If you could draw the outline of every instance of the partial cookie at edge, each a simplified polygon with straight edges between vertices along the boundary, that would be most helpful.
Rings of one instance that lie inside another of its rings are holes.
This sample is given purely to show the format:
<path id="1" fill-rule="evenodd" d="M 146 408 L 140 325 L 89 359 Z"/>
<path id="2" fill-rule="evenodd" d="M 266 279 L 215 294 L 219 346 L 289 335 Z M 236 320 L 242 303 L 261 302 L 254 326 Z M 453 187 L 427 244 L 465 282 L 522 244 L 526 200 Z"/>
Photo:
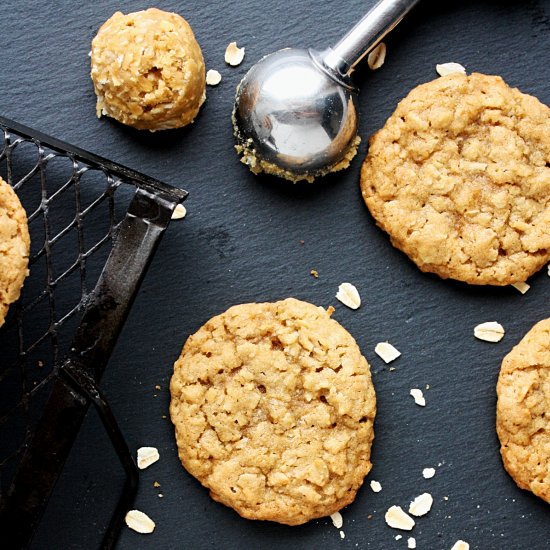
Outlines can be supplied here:
<path id="1" fill-rule="evenodd" d="M 499 77 L 475 74 L 470 75 L 452 74 L 418 86 L 400 103 L 383 128 L 371 138 L 369 151 L 361 172 L 361 185 L 363 197 L 377 224 L 389 234 L 393 245 L 403 251 L 424 271 L 474 284 L 505 285 L 525 280 L 550 260 L 550 109 L 535 98 L 510 87 Z"/>
<path id="2" fill-rule="evenodd" d="M 26 214 L 15 192 L 10 185 L 0 178 L 0 327 L 4 324 L 10 304 L 18 300 L 24 281 L 28 274 L 28 264 L 30 245 L 30 239 Z"/>
<path id="3" fill-rule="evenodd" d="M 537 323 L 503 360 L 497 386 L 497 411 L 496 426 L 501 445 L 501 454 L 504 466 L 520 488 L 529 490 L 550 504 L 550 318 Z"/>

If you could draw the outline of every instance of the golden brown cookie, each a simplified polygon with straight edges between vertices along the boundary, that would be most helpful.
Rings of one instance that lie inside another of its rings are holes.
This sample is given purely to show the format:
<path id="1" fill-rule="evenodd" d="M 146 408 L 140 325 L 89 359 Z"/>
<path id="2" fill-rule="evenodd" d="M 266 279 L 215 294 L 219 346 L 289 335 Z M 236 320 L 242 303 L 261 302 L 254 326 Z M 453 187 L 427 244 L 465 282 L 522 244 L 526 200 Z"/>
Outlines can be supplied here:
<path id="1" fill-rule="evenodd" d="M 26 214 L 16 194 L 10 185 L 0 178 L 0 326 L 3 326 L 10 304 L 18 299 L 25 279 L 28 274 L 28 263 L 30 247 L 30 239 L 28 230 Z"/>
<path id="2" fill-rule="evenodd" d="M 290 298 L 276 303 L 254 303 L 235 306 L 213 318 L 188 339 L 175 365 L 170 387 L 172 397 L 170 412 L 175 427 L 180 459 L 187 470 L 209 489 L 213 499 L 233 508 L 243 517 L 297 525 L 314 518 L 330 515 L 353 501 L 358 490 L 371 467 L 370 454 L 376 405 L 369 366 L 351 335 L 322 308 Z"/>
<path id="3" fill-rule="evenodd" d="M 504 285 L 525 280 L 550 260 L 550 109 L 535 98 L 509 87 L 499 76 L 452 74 L 416 87 L 400 103 L 383 128 L 371 138 L 369 151 L 361 172 L 362 195 L 377 224 L 389 234 L 393 245 L 403 251 L 424 271 L 474 284 Z"/>
<path id="4" fill-rule="evenodd" d="M 106 115 L 135 128 L 153 131 L 183 127 L 193 121 L 205 99 L 205 67 L 201 50 L 187 21 L 177 14 L 152 8 L 125 15 L 118 11 L 102 25 L 92 42 L 91 59 L 91 75 L 97 97 L 97 116 Z"/>
<path id="5" fill-rule="evenodd" d="M 497 411 L 496 426 L 501 445 L 501 454 L 505 468 L 520 488 L 529 490 L 542 499 L 550 503 L 550 318 L 537 323 L 503 360 L 497 386 Z"/>

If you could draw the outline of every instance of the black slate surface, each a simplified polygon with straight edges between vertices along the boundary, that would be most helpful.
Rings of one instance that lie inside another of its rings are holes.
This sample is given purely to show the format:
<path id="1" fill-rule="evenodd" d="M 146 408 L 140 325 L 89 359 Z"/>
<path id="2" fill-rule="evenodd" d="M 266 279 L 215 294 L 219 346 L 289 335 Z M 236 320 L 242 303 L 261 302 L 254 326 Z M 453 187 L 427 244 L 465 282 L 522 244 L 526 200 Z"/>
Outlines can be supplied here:
<path id="1" fill-rule="evenodd" d="M 550 104 L 550 0 L 423 2 L 387 40 L 388 54 L 384 67 L 375 73 L 359 70 L 362 146 L 350 169 L 312 185 L 291 185 L 275 179 L 253 177 L 234 155 L 230 116 L 235 87 L 250 65 L 263 55 L 286 46 L 322 46 L 332 43 L 375 2 L 274 1 L 196 2 L 157 1 L 157 7 L 179 12 L 192 24 L 209 68 L 218 68 L 224 77 L 219 87 L 208 89 L 208 100 L 192 128 L 156 134 L 142 133 L 95 116 L 94 95 L 88 72 L 90 42 L 101 23 L 118 9 L 128 12 L 150 6 L 143 1 L 45 2 L 20 1 L 3 5 L 0 26 L 0 114 L 189 190 L 188 217 L 172 224 L 157 252 L 102 383 L 131 448 L 157 446 L 162 460 L 143 472 L 136 507 L 148 513 L 158 524 L 155 533 L 144 537 L 124 528 L 118 548 L 405 548 L 408 535 L 386 527 L 383 514 L 391 504 L 406 506 L 417 495 L 428 490 L 435 497 L 431 513 L 419 519 L 413 533 L 419 549 L 449 549 L 459 537 L 477 549 L 550 549 L 550 506 L 518 488 L 502 469 L 494 427 L 495 385 L 501 359 L 535 322 L 548 316 L 549 279 L 545 269 L 530 279 L 531 289 L 524 297 L 512 288 L 476 288 L 421 273 L 404 255 L 392 248 L 386 235 L 376 228 L 359 195 L 358 175 L 368 136 L 381 126 L 398 102 L 412 87 L 435 77 L 435 63 L 458 61 L 471 70 L 501 75 L 510 83 Z M 168 412 L 168 385 L 173 362 L 187 336 L 213 315 L 236 303 L 280 299 L 291 295 L 321 305 L 335 305 L 335 317 L 354 335 L 371 365 L 378 398 L 378 411 L 371 478 L 381 481 L 383 491 L 375 495 L 366 484 L 353 504 L 344 510 L 344 540 L 327 517 L 296 528 L 242 520 L 233 511 L 211 501 L 206 491 L 179 466 Z M 82 429 L 33 543 L 35 549 L 93 548 L 98 544 L 122 484 L 121 470 L 93 411 Z M 498 345 L 474 340 L 473 326 L 486 320 L 499 320 L 508 332 Z M 339 283 L 348 280 L 357 286 L 365 302 L 359 311 L 350 311 L 333 298 Z M 391 372 L 373 352 L 375 343 L 389 339 L 402 353 Z M 245 61 L 238 69 L 225 66 L 222 53 L 232 39 L 246 47 Z M 427 386 L 425 409 L 414 405 L 408 389 Z M 436 467 L 435 478 L 424 481 L 421 472 L 424 467 Z M 308 273 L 316 268 L 318 280 Z"/>

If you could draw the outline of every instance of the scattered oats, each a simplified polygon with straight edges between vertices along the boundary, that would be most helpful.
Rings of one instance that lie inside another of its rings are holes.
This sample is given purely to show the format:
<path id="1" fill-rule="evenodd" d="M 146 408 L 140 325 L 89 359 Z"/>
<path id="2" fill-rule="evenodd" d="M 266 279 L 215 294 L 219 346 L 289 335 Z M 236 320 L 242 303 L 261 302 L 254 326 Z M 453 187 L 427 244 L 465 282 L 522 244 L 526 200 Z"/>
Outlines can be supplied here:
<path id="1" fill-rule="evenodd" d="M 450 63 L 438 64 L 436 66 L 436 72 L 441 76 L 446 76 L 450 74 L 456 73 L 467 74 L 465 69 L 460 63 L 448 62 Z"/>
<path id="2" fill-rule="evenodd" d="M 340 512 L 336 512 L 332 514 L 331 513 L 330 517 L 334 526 L 338 529 L 340 529 L 343 525 L 343 518 Z"/>
<path id="3" fill-rule="evenodd" d="M 434 468 L 424 468 L 422 472 L 422 474 L 425 479 L 429 479 L 434 477 L 435 473 L 436 472 Z"/>
<path id="4" fill-rule="evenodd" d="M 398 529 L 405 530 L 412 530 L 416 522 L 399 506 L 390 506 L 385 515 L 385 520 L 388 526 Z"/>
<path id="5" fill-rule="evenodd" d="M 503 337 L 505 333 L 503 326 L 499 323 L 494 321 L 478 324 L 474 329 L 474 336 L 479 339 L 484 341 L 491 342 L 495 343 L 500 341 Z"/>
<path id="6" fill-rule="evenodd" d="M 359 308 L 361 304 L 361 299 L 356 287 L 350 283 L 344 282 L 339 287 L 337 292 L 336 297 L 339 301 L 348 307 L 355 310 Z"/>
<path id="7" fill-rule="evenodd" d="M 333 312 L 334 314 L 335 309 L 332 305 L 328 307 L 327 310 L 326 309 L 328 315 L 331 316 Z"/>
<path id="8" fill-rule="evenodd" d="M 387 342 L 381 342 L 376 345 L 374 350 L 376 354 L 380 356 L 384 361 L 387 364 L 398 358 L 401 354 L 394 346 Z"/>
<path id="9" fill-rule="evenodd" d="M 157 390 L 161 390 L 161 386 L 159 385 L 155 385 L 155 389 Z"/>
<path id="10" fill-rule="evenodd" d="M 530 285 L 525 282 L 517 282 L 519 283 L 514 283 L 510 286 L 512 286 L 516 289 L 522 294 L 524 294 L 530 289 Z"/>
<path id="11" fill-rule="evenodd" d="M 128 527 L 139 533 L 145 534 L 152 533 L 155 528 L 155 523 L 144 513 L 140 511 L 136 510 L 130 510 L 125 517 L 125 521 Z"/>
<path id="12" fill-rule="evenodd" d="M 373 518 L 372 514 L 369 514 L 367 517 L 368 520 L 371 520 Z"/>
<path id="13" fill-rule="evenodd" d="M 433 502 L 433 498 L 430 493 L 423 493 L 414 499 L 411 503 L 409 507 L 409 513 L 413 515 L 418 517 L 427 514 L 430 510 L 432 506 Z"/>
<path id="14" fill-rule="evenodd" d="M 222 78 L 220 72 L 214 69 L 209 69 L 206 74 L 206 84 L 210 86 L 216 86 L 221 82 Z"/>
<path id="15" fill-rule="evenodd" d="M 153 484 L 154 487 L 157 488 L 161 486 L 159 482 L 158 481 L 154 481 Z"/>
<path id="16" fill-rule="evenodd" d="M 377 493 L 381 491 L 382 490 L 382 486 L 381 485 L 378 481 L 374 480 L 371 480 L 370 482 L 370 486 L 373 492 Z"/>
<path id="17" fill-rule="evenodd" d="M 390 373 L 391 372 L 396 370 L 396 368 L 392 366 L 392 367 L 389 368 Z"/>
<path id="18" fill-rule="evenodd" d="M 340 533 L 339 531 L 341 539 L 344 539 L 345 538 L 345 534 L 344 531 L 340 530 Z"/>
<path id="19" fill-rule="evenodd" d="M 310 272 L 310 273 L 314 278 L 318 278 L 319 276 L 318 271 L 314 269 L 313 268 Z"/>
<path id="20" fill-rule="evenodd" d="M 380 68 L 384 64 L 386 53 L 386 45 L 382 42 L 376 46 L 368 55 L 367 60 L 368 65 L 371 70 L 375 70 Z"/>
<path id="21" fill-rule="evenodd" d="M 402 537 L 402 535 L 396 535 L 395 538 L 395 540 L 400 540 Z"/>
<path id="22" fill-rule="evenodd" d="M 410 549 L 416 549 L 416 539 L 413 537 L 409 537 L 407 541 L 408 547 Z"/>
<path id="23" fill-rule="evenodd" d="M 469 550 L 470 547 L 469 543 L 466 542 L 461 540 L 458 540 L 453 546 L 451 549 L 452 550 Z"/>
<path id="24" fill-rule="evenodd" d="M 175 207 L 171 217 L 172 220 L 176 220 L 181 219 L 185 217 L 187 212 L 185 207 L 183 205 L 179 204 Z"/>
<path id="25" fill-rule="evenodd" d="M 240 65 L 244 58 L 245 52 L 245 48 L 238 48 L 236 42 L 231 42 L 227 47 L 225 53 L 225 62 L 232 66 L 236 66 Z"/>
<path id="26" fill-rule="evenodd" d="M 423 395 L 423 393 L 421 389 L 411 389 L 409 394 L 413 397 L 416 404 L 423 407 L 426 405 L 425 399 Z"/>
<path id="27" fill-rule="evenodd" d="M 160 459 L 158 450 L 154 447 L 142 447 L 137 450 L 137 464 L 139 469 L 144 469 L 148 467 Z"/>
<path id="28" fill-rule="evenodd" d="M 429 390 L 430 388 L 430 384 L 426 384 L 426 390 Z"/>

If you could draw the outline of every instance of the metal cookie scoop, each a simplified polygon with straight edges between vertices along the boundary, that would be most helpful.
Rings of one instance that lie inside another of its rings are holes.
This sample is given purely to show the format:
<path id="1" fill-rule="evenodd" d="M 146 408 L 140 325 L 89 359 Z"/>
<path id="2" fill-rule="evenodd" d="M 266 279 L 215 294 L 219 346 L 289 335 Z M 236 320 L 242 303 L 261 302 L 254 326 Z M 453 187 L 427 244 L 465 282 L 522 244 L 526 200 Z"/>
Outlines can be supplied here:
<path id="1" fill-rule="evenodd" d="M 295 49 L 284 49 L 264 57 L 249 70 L 238 87 L 233 115 L 233 121 L 238 151 L 242 156 L 242 160 L 254 173 L 265 172 L 280 176 L 293 181 L 308 180 L 348 166 L 356 151 L 358 143 L 356 98 L 359 90 L 352 83 L 350 75 L 354 68 L 403 18 L 418 0 L 381 0 L 333 47 L 323 51 Z"/>

